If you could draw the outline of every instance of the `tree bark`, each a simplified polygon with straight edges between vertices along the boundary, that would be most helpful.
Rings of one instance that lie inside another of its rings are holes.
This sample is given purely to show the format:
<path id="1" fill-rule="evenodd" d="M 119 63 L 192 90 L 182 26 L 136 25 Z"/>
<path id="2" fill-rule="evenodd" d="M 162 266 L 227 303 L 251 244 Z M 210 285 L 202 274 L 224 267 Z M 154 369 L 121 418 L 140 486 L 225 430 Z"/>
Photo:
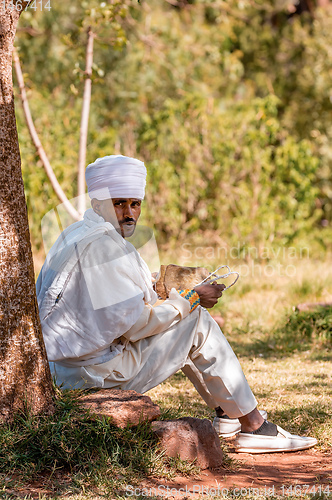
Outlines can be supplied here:
<path id="1" fill-rule="evenodd" d="M 21 163 L 15 116 L 12 77 L 12 58 L 13 44 L 21 7 L 25 8 L 28 2 L 15 3 L 8 0 L 1 0 L 0 5 L 0 421 L 10 420 L 15 412 L 27 409 L 32 413 L 49 412 L 53 411 L 53 392 L 49 368 L 42 336 L 36 297 L 32 256 L 26 206 L 21 169 Z"/>

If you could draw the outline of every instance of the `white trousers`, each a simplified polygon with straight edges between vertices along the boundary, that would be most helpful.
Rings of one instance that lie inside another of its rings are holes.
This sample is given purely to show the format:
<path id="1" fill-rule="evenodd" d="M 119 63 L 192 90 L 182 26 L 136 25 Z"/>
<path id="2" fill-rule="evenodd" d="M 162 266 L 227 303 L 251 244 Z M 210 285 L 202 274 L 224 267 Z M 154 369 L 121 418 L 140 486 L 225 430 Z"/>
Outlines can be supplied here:
<path id="1" fill-rule="evenodd" d="M 98 387 L 134 390 L 142 394 L 156 386 L 181 369 L 190 380 L 209 407 L 214 408 L 219 406 L 231 417 L 239 417 L 247 414 L 255 408 L 257 404 L 239 363 L 229 344 L 216 323 L 204 308 L 199 307 L 183 319 L 175 322 L 163 332 L 132 342 L 124 339 L 125 346 L 122 352 L 106 363 L 86 366 L 68 367 L 63 366 L 58 363 L 50 363 L 51 371 L 58 384 L 63 384 L 63 388 L 77 387 Z"/>

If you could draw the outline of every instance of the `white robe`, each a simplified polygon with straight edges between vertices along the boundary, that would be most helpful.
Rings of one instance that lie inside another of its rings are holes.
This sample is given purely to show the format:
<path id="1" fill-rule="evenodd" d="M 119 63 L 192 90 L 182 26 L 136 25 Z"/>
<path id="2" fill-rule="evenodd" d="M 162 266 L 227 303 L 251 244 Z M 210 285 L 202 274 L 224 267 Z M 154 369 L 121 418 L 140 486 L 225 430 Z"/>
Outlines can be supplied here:
<path id="1" fill-rule="evenodd" d="M 60 362 L 70 366 L 80 366 L 109 360 L 124 348 L 116 340 L 133 327 L 139 325 L 143 328 L 148 317 L 151 326 L 149 335 L 153 335 L 154 324 L 162 324 L 165 329 L 179 313 L 184 317 L 189 313 L 190 308 L 189 303 L 174 290 L 162 308 L 155 314 L 152 307 L 158 298 L 152 287 L 151 275 L 149 269 L 134 247 L 119 234 L 112 225 L 89 209 L 84 216 L 84 220 L 73 224 L 62 233 L 48 254 L 37 281 L 37 295 L 44 338 L 49 361 Z"/>
<path id="2" fill-rule="evenodd" d="M 244 415 L 253 410 L 257 405 L 237 359 L 218 326 L 205 309 L 199 306 L 195 311 L 190 312 L 190 303 L 173 289 L 168 300 L 155 307 L 156 295 L 152 287 L 149 270 L 133 246 L 121 237 L 112 226 L 89 209 L 85 214 L 83 222 L 75 223 L 62 233 L 48 255 L 37 282 L 37 290 L 43 334 L 52 374 L 63 389 L 96 387 L 134 389 L 139 392 L 145 392 L 160 383 L 181 368 L 194 384 L 200 394 L 211 408 L 221 406 L 232 418 Z"/>

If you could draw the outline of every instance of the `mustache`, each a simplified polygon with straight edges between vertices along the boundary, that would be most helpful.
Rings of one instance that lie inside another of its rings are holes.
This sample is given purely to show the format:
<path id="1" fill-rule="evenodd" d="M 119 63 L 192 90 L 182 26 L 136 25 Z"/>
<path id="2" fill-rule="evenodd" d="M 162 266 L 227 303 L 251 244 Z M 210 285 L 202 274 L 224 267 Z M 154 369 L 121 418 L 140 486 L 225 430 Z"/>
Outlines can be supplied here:
<path id="1" fill-rule="evenodd" d="M 124 219 L 120 221 L 119 222 L 120 225 L 132 222 L 136 224 L 136 220 L 132 218 L 126 218 L 128 219 Z"/>

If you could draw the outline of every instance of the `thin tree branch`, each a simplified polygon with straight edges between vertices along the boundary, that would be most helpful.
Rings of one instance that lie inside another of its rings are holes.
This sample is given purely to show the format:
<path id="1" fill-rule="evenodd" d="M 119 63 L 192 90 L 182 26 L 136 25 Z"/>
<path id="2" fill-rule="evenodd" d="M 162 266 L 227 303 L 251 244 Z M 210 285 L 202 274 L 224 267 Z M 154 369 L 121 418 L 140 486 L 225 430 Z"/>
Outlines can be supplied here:
<path id="1" fill-rule="evenodd" d="M 28 34 L 32 37 L 42 36 L 45 33 L 41 31 L 38 31 L 34 28 L 30 26 L 26 26 L 28 27 L 18 27 L 17 29 L 17 33 L 26 33 Z"/>
<path id="2" fill-rule="evenodd" d="M 92 74 L 93 52 L 94 35 L 90 27 L 88 29 L 88 35 L 86 55 L 85 81 L 83 99 L 80 132 L 79 156 L 78 159 L 78 212 L 83 215 L 85 208 L 85 176 L 86 156 L 88 125 L 91 97 L 91 78 Z"/>
<path id="3" fill-rule="evenodd" d="M 78 212 L 69 201 L 62 189 L 56 177 L 46 154 L 43 148 L 35 127 L 30 111 L 25 88 L 24 80 L 22 72 L 18 54 L 15 48 L 13 50 L 13 59 L 18 82 L 21 94 L 21 98 L 25 117 L 30 134 L 48 177 L 55 192 L 59 199 L 64 205 L 64 207 L 71 216 L 76 220 L 80 220 L 81 218 Z"/>

